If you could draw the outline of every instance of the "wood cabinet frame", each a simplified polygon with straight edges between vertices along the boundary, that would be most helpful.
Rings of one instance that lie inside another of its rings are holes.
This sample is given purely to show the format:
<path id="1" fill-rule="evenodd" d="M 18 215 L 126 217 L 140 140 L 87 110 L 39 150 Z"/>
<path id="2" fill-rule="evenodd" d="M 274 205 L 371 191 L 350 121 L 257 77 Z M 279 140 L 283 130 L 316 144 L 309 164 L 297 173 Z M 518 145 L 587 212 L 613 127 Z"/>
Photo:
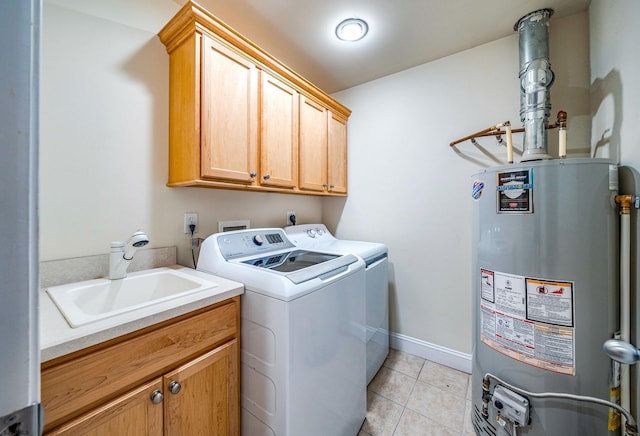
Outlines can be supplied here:
<path id="1" fill-rule="evenodd" d="M 45 433 L 58 430 L 80 422 L 85 422 L 98 411 L 121 407 L 125 398 L 131 396 L 143 385 L 151 383 L 184 365 L 191 364 L 211 352 L 225 350 L 216 356 L 222 356 L 228 360 L 230 402 L 229 408 L 231 428 L 239 429 L 239 349 L 238 345 L 240 320 L 239 315 L 240 296 L 216 304 L 76 352 L 43 363 L 41 371 L 41 394 L 45 415 Z M 164 398 L 169 394 L 163 389 Z M 148 391 L 145 396 L 150 403 Z M 72 432 L 63 434 L 79 434 Z"/>
<path id="2" fill-rule="evenodd" d="M 346 196 L 346 177 L 342 189 L 332 190 L 302 189 L 297 183 L 303 170 L 299 168 L 297 149 L 291 148 L 296 160 L 289 166 L 293 171 L 293 177 L 276 177 L 271 181 L 270 168 L 262 168 L 265 163 L 265 153 L 275 153 L 279 156 L 284 156 L 282 149 L 268 150 L 269 144 L 263 143 L 258 145 L 261 158 L 257 157 L 253 141 L 260 136 L 261 123 L 260 112 L 255 119 L 255 130 L 251 128 L 245 150 L 240 152 L 242 162 L 249 161 L 248 165 L 239 165 L 236 160 L 233 168 L 215 168 L 209 173 L 208 162 L 224 162 L 223 158 L 211 159 L 211 151 L 202 146 L 203 136 L 207 139 L 207 114 L 202 113 L 209 103 L 203 103 L 203 80 L 208 80 L 202 70 L 205 61 L 202 49 L 208 40 L 212 40 L 253 64 L 257 70 L 277 79 L 300 95 L 313 100 L 346 122 L 351 114 L 350 110 L 224 23 L 193 1 L 188 1 L 176 15 L 158 34 L 170 57 L 170 76 L 169 179 L 167 185 L 172 187 L 189 186 L 319 195 Z M 261 105 L 259 94 L 255 101 L 257 105 Z M 227 149 L 223 147 L 220 153 L 227 153 Z M 253 127 L 253 120 L 247 123 Z M 243 122 L 242 129 L 247 129 Z"/>

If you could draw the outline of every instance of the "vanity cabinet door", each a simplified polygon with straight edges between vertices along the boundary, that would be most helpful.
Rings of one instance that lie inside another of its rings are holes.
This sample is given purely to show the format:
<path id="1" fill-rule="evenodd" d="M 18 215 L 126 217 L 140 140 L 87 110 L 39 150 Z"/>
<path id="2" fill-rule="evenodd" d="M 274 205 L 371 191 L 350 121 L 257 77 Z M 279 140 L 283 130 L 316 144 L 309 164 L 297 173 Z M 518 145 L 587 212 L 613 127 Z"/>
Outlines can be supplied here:
<path id="1" fill-rule="evenodd" d="M 239 403 L 238 340 L 234 339 L 165 375 L 163 379 L 165 398 L 165 432 L 169 435 L 239 436 Z"/>
<path id="2" fill-rule="evenodd" d="M 85 414 L 46 434 L 46 435 L 67 436 L 131 435 L 142 436 L 163 436 L 163 405 L 161 400 L 154 402 L 151 397 L 162 391 L 162 379 L 155 379 Z"/>

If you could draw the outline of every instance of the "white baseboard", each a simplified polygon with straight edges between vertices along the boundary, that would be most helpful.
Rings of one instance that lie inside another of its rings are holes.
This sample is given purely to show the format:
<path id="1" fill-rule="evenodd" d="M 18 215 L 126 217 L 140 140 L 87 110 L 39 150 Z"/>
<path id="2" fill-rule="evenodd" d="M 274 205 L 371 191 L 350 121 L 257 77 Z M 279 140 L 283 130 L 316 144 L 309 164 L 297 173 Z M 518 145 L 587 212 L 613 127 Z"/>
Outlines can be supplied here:
<path id="1" fill-rule="evenodd" d="M 394 349 L 412 354 L 437 363 L 471 374 L 472 364 L 472 357 L 471 355 L 437 345 L 398 333 L 390 332 L 390 347 Z"/>

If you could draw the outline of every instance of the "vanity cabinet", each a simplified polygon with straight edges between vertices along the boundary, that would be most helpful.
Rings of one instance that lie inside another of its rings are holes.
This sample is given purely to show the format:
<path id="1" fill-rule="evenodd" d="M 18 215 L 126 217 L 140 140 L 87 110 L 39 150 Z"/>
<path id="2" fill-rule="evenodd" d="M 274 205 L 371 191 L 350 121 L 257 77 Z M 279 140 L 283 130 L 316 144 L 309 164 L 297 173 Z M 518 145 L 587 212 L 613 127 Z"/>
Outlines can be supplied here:
<path id="1" fill-rule="evenodd" d="M 149 399 L 153 392 L 162 392 L 162 381 L 157 379 L 129 392 L 79 418 L 72 421 L 50 432 L 45 432 L 46 435 L 68 436 L 77 435 L 122 435 L 129 434 L 136 435 L 163 436 L 163 409 L 162 404 L 155 404 Z"/>
<path id="2" fill-rule="evenodd" d="M 346 195 L 346 164 L 342 161 L 340 189 L 330 189 L 331 183 L 327 178 L 327 162 L 333 164 L 328 149 L 331 136 L 329 114 L 336 114 L 345 126 L 351 111 L 211 14 L 195 2 L 188 1 L 176 15 L 158 34 L 170 57 L 169 114 L 169 177 L 167 185 L 172 187 L 189 186 L 318 195 Z M 341 146 L 346 147 L 346 136 Z"/>
<path id="3" fill-rule="evenodd" d="M 239 296 L 220 303 L 74 353 L 43 363 L 41 373 L 41 396 L 45 414 L 45 435 L 131 434 L 142 435 L 173 435 L 184 434 L 239 435 Z"/>

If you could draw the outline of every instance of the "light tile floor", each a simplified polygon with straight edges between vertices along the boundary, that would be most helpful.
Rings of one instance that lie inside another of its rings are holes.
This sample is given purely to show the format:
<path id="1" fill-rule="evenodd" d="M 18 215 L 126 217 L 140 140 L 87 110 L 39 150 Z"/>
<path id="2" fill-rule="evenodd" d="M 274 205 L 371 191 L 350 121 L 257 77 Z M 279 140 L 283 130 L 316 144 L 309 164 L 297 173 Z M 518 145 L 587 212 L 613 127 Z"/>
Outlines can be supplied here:
<path id="1" fill-rule="evenodd" d="M 470 375 L 401 351 L 391 350 L 383 366 L 368 386 L 367 397 L 367 416 L 357 436 L 476 436 L 470 421 L 471 400 L 471 379 Z"/>

